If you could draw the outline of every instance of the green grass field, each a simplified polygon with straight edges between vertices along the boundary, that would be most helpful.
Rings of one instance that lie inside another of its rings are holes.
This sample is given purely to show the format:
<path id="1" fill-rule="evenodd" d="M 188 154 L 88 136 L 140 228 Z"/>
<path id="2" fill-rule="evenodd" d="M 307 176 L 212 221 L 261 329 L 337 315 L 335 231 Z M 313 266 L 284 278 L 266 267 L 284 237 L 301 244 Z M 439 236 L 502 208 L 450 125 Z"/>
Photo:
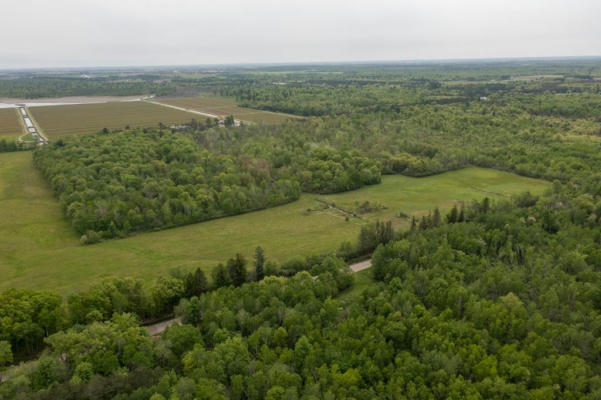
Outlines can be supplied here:
<path id="1" fill-rule="evenodd" d="M 0 139 L 14 139 L 20 135 L 24 131 L 19 121 L 19 117 L 17 113 L 17 109 L 13 108 L 0 108 Z"/>
<path id="2" fill-rule="evenodd" d="M 410 222 L 407 218 L 398 218 L 399 213 L 403 213 L 409 216 L 427 214 L 437 206 L 442 210 L 448 210 L 461 201 L 467 202 L 485 197 L 500 198 L 509 196 L 513 193 L 528 191 L 535 193 L 542 193 L 548 187 L 549 183 L 545 181 L 520 177 L 513 174 L 489 169 L 473 167 L 423 178 L 411 178 L 398 175 L 392 176 L 384 176 L 381 184 L 364 187 L 354 191 L 333 195 L 319 196 L 319 198 L 346 211 L 356 211 L 361 204 L 367 201 L 373 206 L 383 207 L 376 211 L 363 214 L 356 213 L 363 221 L 370 221 L 392 219 L 395 226 L 408 227 Z"/>
<path id="3" fill-rule="evenodd" d="M 291 118 L 298 118 L 295 116 L 285 114 L 247 108 L 237 106 L 235 100 L 221 97 L 209 96 L 198 96 L 196 97 L 172 98 L 162 98 L 157 100 L 162 103 L 188 109 L 217 115 L 223 118 L 228 115 L 233 115 L 236 119 L 256 123 L 277 124 Z"/>
<path id="4" fill-rule="evenodd" d="M 127 124 L 131 127 L 157 127 L 160 121 L 166 125 L 181 124 L 197 117 L 195 114 L 168 108 L 142 101 L 133 101 L 131 102 L 113 102 L 105 103 L 34 107 L 28 108 L 33 116 L 47 136 L 51 139 L 67 135 L 98 132 L 104 128 L 115 129 L 123 129 Z"/>
<path id="5" fill-rule="evenodd" d="M 345 222 L 345 215 L 333 210 L 306 211 L 320 207 L 315 195 L 305 194 L 298 201 L 279 207 L 157 232 L 146 233 L 124 239 L 106 241 L 95 245 L 83 246 L 65 218 L 59 205 L 44 182 L 33 167 L 30 152 L 0 153 L 0 277 L 0 290 L 11 287 L 49 289 L 65 294 L 86 287 L 99 278 L 110 275 L 133 276 L 149 280 L 176 267 L 203 267 L 208 271 L 216 264 L 240 252 L 250 258 L 256 246 L 263 246 L 268 258 L 283 261 L 295 254 L 311 254 L 336 250 L 341 242 L 355 240 L 362 224 L 374 219 L 392 217 L 399 209 L 409 214 L 424 212 L 438 205 L 448 209 L 456 200 L 492 196 L 483 190 L 507 194 L 526 190 L 541 192 L 550 185 L 546 182 L 522 177 L 500 171 L 477 168 L 470 168 L 425 178 L 411 178 L 400 176 L 384 176 L 382 184 L 351 192 L 323 197 L 342 206 L 364 200 L 377 201 L 387 205 L 388 209 Z M 398 224 L 407 224 L 406 219 Z"/>

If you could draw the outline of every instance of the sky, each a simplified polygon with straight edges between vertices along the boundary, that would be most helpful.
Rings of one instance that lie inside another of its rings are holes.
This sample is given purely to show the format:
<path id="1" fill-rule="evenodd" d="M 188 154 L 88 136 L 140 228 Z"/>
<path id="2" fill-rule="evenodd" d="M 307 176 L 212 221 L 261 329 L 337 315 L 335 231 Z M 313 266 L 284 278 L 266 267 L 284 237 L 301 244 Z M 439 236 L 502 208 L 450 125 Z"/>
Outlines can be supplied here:
<path id="1" fill-rule="evenodd" d="M 601 56 L 601 0 L 301 0 L 34 0 L 2 1 L 3 18 L 0 27 L 0 69 L 62 67 L 176 65 L 203 65 L 208 64 L 385 61 L 527 57 Z"/>

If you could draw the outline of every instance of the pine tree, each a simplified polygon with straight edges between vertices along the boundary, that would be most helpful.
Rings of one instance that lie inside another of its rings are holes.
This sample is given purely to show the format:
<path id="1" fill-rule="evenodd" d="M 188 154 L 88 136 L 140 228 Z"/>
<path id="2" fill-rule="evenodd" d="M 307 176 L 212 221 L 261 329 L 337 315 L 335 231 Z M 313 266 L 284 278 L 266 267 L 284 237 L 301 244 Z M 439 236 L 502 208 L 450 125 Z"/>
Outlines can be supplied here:
<path id="1" fill-rule="evenodd" d="M 198 267 L 193 273 L 191 271 L 186 277 L 185 282 L 185 291 L 187 297 L 198 296 L 208 290 L 208 283 L 205 275 L 203 271 Z"/>
<path id="2" fill-rule="evenodd" d="M 366 254 L 372 251 L 377 245 L 377 238 L 376 231 L 373 225 L 366 226 L 362 226 L 360 231 L 358 245 L 358 250 L 361 255 Z"/>
<path id="3" fill-rule="evenodd" d="M 489 211 L 490 207 L 490 199 L 487 197 L 485 197 L 482 203 L 481 208 L 482 213 L 486 213 Z"/>
<path id="4" fill-rule="evenodd" d="M 450 212 L 447 216 L 447 222 L 450 223 L 456 223 L 458 219 L 458 212 L 457 205 L 454 205 L 454 206 Z"/>
<path id="5" fill-rule="evenodd" d="M 441 224 L 441 216 L 438 207 L 436 207 L 432 218 L 432 226 L 435 227 L 439 227 Z"/>
<path id="6" fill-rule="evenodd" d="M 246 261 L 243 256 L 239 253 L 232 259 L 228 260 L 227 267 L 232 284 L 237 287 L 240 286 L 246 282 L 247 275 L 246 266 Z"/>
<path id="7" fill-rule="evenodd" d="M 457 222 L 464 222 L 465 220 L 465 208 L 463 203 L 462 203 L 460 212 L 457 219 Z"/>
<path id="8" fill-rule="evenodd" d="M 392 226 L 392 221 L 383 222 L 377 221 L 376 224 L 376 245 L 381 243 L 386 244 L 394 239 L 394 230 Z"/>
<path id="9" fill-rule="evenodd" d="M 255 268 L 255 281 L 259 281 L 263 279 L 265 275 L 264 268 L 265 261 L 264 250 L 259 246 L 258 246 L 255 251 L 255 260 L 254 264 Z"/>
<path id="10" fill-rule="evenodd" d="M 212 272 L 213 286 L 217 288 L 228 286 L 231 284 L 230 276 L 224 265 L 220 263 L 214 268 Z"/>

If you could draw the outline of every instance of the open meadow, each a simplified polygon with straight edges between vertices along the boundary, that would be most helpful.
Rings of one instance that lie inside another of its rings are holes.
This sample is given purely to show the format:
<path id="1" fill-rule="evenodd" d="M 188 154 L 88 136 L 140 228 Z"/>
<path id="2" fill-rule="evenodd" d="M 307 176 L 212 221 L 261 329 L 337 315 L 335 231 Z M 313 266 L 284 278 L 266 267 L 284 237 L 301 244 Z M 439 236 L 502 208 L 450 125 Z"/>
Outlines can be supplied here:
<path id="1" fill-rule="evenodd" d="M 547 182 L 489 169 L 469 168 L 423 178 L 411 178 L 399 175 L 383 177 L 381 184 L 341 194 L 322 196 L 303 194 L 299 200 L 282 206 L 221 219 L 89 245 L 82 245 L 47 186 L 32 165 L 31 152 L 0 153 L 0 235 L 3 239 L 0 244 L 0 290 L 12 287 L 46 289 L 67 293 L 84 288 L 102 277 L 111 275 L 132 276 L 150 280 L 176 267 L 201 267 L 207 271 L 239 252 L 250 258 L 256 246 L 263 246 L 268 258 L 282 262 L 292 255 L 301 254 L 306 255 L 336 250 L 342 241 L 355 241 L 362 225 L 377 219 L 394 218 L 399 211 L 409 214 L 425 213 L 437 206 L 444 210 L 452 206 L 456 201 L 487 197 L 497 198 L 526 190 L 539 194 L 549 186 Z M 364 201 L 381 204 L 387 208 L 346 221 L 344 213 L 324 207 L 316 198 L 325 199 L 341 207 L 351 207 Z M 397 226 L 408 226 L 408 219 L 395 219 Z"/>
<path id="2" fill-rule="evenodd" d="M 256 123 L 275 124 L 280 123 L 288 119 L 298 117 L 291 115 L 241 107 L 237 105 L 235 100 L 221 97 L 209 96 L 198 96 L 196 97 L 170 98 L 162 98 L 157 100 L 161 103 L 196 111 L 217 115 L 223 118 L 228 115 L 232 115 L 236 118 L 244 121 Z"/>
<path id="3" fill-rule="evenodd" d="M 160 122 L 166 125 L 179 124 L 187 122 L 198 116 L 180 110 L 172 109 L 141 101 L 133 101 L 131 102 L 117 102 L 37 107 L 31 107 L 30 111 L 46 135 L 51 139 L 67 135 L 98 132 L 104 128 L 113 129 L 122 129 L 126 126 L 135 127 L 157 127 Z"/>
<path id="4" fill-rule="evenodd" d="M 17 111 L 15 108 L 0 108 L 0 139 L 8 139 L 15 138 L 22 133 L 23 129 L 20 123 L 19 123 Z"/>

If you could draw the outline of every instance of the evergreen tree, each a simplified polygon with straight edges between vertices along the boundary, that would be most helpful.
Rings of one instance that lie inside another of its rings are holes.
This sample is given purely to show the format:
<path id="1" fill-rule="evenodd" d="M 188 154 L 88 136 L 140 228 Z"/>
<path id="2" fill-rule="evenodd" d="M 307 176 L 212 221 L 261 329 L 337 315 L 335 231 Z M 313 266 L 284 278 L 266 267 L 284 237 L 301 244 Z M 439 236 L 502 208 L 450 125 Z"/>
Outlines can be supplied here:
<path id="1" fill-rule="evenodd" d="M 213 286 L 217 288 L 223 287 L 231 285 L 231 281 L 230 276 L 227 270 L 224 265 L 220 263 L 214 268 L 212 272 Z"/>
<path id="2" fill-rule="evenodd" d="M 392 221 L 383 222 L 377 221 L 376 224 L 376 245 L 381 243 L 382 244 L 386 244 L 394 239 L 394 230 L 392 226 Z"/>
<path id="3" fill-rule="evenodd" d="M 482 213 L 486 213 L 489 211 L 490 207 L 490 199 L 487 197 L 485 197 L 481 205 L 481 209 Z"/>
<path id="4" fill-rule="evenodd" d="M 185 284 L 185 292 L 187 297 L 198 296 L 208 290 L 208 283 L 205 275 L 203 271 L 198 267 L 193 273 L 191 272 L 187 274 L 184 284 Z"/>
<path id="5" fill-rule="evenodd" d="M 377 239 L 376 232 L 373 225 L 363 226 L 360 231 L 359 238 L 358 249 L 360 254 L 366 254 L 374 250 L 377 245 Z"/>
<path id="6" fill-rule="evenodd" d="M 438 208 L 437 206 L 434 210 L 434 212 L 432 218 L 432 226 L 435 227 L 439 227 L 441 224 L 441 216 Z"/>
<path id="7" fill-rule="evenodd" d="M 233 126 L 235 122 L 233 115 L 227 115 L 224 121 L 224 125 L 227 127 Z"/>
<path id="8" fill-rule="evenodd" d="M 454 223 L 458 222 L 458 212 L 457 205 L 454 205 L 450 212 L 447 216 L 447 222 L 450 223 Z"/>
<path id="9" fill-rule="evenodd" d="M 232 284 L 237 287 L 240 286 L 246 282 L 247 275 L 246 266 L 246 261 L 243 256 L 238 252 L 235 257 L 228 260 L 227 265 L 227 270 L 229 273 L 230 279 Z"/>
<path id="10" fill-rule="evenodd" d="M 259 246 L 258 246 L 255 251 L 255 260 L 254 264 L 255 268 L 255 281 L 259 281 L 263 279 L 265 275 L 264 268 L 265 261 L 264 250 Z"/>

